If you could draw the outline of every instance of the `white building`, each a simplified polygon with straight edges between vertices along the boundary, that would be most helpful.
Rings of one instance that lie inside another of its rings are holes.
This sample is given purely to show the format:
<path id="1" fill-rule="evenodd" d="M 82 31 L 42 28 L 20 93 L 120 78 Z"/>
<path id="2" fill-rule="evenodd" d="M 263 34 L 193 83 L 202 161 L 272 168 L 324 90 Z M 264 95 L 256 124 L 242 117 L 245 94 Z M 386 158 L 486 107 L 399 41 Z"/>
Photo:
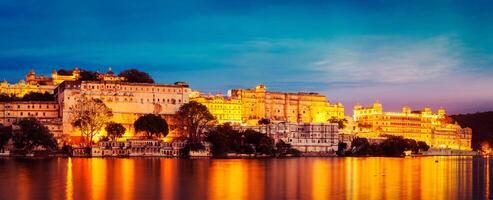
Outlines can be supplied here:
<path id="1" fill-rule="evenodd" d="M 283 123 L 273 123 L 268 125 L 250 126 L 235 126 L 235 129 L 244 130 L 251 129 L 265 134 L 277 141 L 282 140 L 287 143 L 291 144 L 292 147 L 299 150 L 304 153 L 317 152 L 315 153 L 333 152 L 337 150 L 339 141 L 343 141 L 345 138 L 339 131 L 337 123 L 290 123 L 287 122 Z"/>

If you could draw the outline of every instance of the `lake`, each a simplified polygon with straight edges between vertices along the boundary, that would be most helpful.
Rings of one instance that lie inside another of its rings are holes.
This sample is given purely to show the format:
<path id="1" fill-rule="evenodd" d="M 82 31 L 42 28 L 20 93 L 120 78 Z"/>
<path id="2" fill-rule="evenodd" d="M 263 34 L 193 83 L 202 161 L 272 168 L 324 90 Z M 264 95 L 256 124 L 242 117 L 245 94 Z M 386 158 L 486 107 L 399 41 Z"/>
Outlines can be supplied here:
<path id="1" fill-rule="evenodd" d="M 0 158 L 0 199 L 247 199 L 251 200 L 260 199 L 361 199 L 365 200 L 380 199 L 490 199 L 493 186 L 491 182 L 492 172 L 492 159 L 479 157 L 436 157 L 390 158 L 371 157 L 369 158 L 297 158 L 275 159 L 200 159 L 194 160 L 158 158 L 59 158 L 37 159 Z"/>

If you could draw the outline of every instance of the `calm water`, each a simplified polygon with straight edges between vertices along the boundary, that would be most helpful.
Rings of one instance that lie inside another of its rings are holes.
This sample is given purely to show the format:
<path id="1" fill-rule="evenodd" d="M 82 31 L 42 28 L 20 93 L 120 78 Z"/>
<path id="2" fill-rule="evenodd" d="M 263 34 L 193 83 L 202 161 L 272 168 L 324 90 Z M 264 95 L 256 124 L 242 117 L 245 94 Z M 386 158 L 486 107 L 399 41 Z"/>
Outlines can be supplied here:
<path id="1" fill-rule="evenodd" d="M 479 199 L 490 198 L 492 190 L 491 178 L 493 159 L 488 158 L 456 157 L 424 157 L 420 158 L 302 158 L 253 160 L 236 159 L 214 160 L 192 160 L 149 158 L 135 159 L 121 158 L 117 159 L 83 158 L 58 158 L 33 160 L 27 159 L 0 159 L 0 199 L 361 199 L 365 200 L 376 199 Z"/>

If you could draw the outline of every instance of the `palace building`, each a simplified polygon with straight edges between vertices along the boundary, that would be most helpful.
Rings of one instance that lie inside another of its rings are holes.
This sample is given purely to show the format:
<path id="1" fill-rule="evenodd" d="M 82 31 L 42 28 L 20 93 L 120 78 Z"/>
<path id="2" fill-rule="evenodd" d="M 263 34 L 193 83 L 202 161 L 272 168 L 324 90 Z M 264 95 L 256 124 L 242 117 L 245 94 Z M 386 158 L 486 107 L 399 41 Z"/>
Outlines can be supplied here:
<path id="1" fill-rule="evenodd" d="M 150 113 L 164 115 L 169 124 L 173 124 L 173 115 L 178 111 L 179 107 L 189 101 L 189 94 L 191 91 L 187 83 L 179 82 L 172 84 L 160 84 L 132 83 L 117 81 L 65 81 L 55 90 L 56 99 L 60 106 L 60 113 L 63 123 L 63 134 L 71 136 L 80 136 L 77 130 L 70 124 L 71 116 L 71 107 L 75 105 L 80 98 L 93 98 L 102 100 L 113 112 L 113 117 L 112 121 L 123 124 L 127 131 L 124 136 L 134 136 L 133 124 L 138 117 Z"/>
<path id="2" fill-rule="evenodd" d="M 403 137 L 425 142 L 433 148 L 447 148 L 461 150 L 471 150 L 471 144 L 472 130 L 469 128 L 463 128 L 454 122 L 446 115 L 445 110 L 441 108 L 435 114 L 428 106 L 420 111 L 412 111 L 410 107 L 404 106 L 401 112 L 383 112 L 383 107 L 379 102 L 375 102 L 372 107 L 364 107 L 358 104 L 354 108 L 354 123 L 356 124 L 353 128 L 356 135 L 360 137 L 372 138 L 376 138 L 388 135 L 403 136 Z"/>
<path id="3" fill-rule="evenodd" d="M 65 81 L 73 81 L 81 79 L 81 70 L 77 68 L 73 69 L 64 73 L 59 73 L 55 70 L 51 73 L 51 77 L 49 76 L 45 76 L 42 74 L 38 76 L 34 71 L 35 70 L 30 70 L 26 76 L 26 80 L 21 80 L 17 83 L 11 84 L 6 81 L 0 82 L 0 94 L 4 94 L 13 96 L 20 97 L 32 92 L 41 93 L 48 93 L 53 94 L 56 87 Z M 107 73 L 96 73 L 98 79 L 105 81 L 124 81 L 126 78 L 117 76 L 112 72 L 110 67 Z"/>
<path id="4" fill-rule="evenodd" d="M 224 96 L 220 94 L 214 95 L 205 95 L 194 91 L 194 94 L 190 96 L 191 100 L 195 101 L 202 104 L 206 106 L 211 114 L 216 118 L 217 123 L 221 124 L 225 123 L 238 124 L 242 124 L 242 105 L 240 99 L 233 99 L 229 97 Z"/>
<path id="5" fill-rule="evenodd" d="M 61 124 L 61 119 L 59 113 L 59 105 L 57 102 L 49 101 L 13 101 L 11 102 L 0 102 L 0 124 L 5 126 L 9 126 L 14 124 L 19 120 L 25 118 L 30 118 L 30 117 L 38 119 L 44 125 L 57 137 L 60 137 L 62 134 Z"/>
<path id="6" fill-rule="evenodd" d="M 77 68 L 75 68 L 70 75 L 64 75 L 60 74 L 59 75 L 57 71 L 53 71 L 51 77 L 42 75 L 37 76 L 34 70 L 30 70 L 26 76 L 26 80 L 21 80 L 17 83 L 13 84 L 8 83 L 7 81 L 3 81 L 0 85 L 0 94 L 4 94 L 13 96 L 20 97 L 32 92 L 39 93 L 44 93 L 46 92 L 52 94 L 57 86 L 64 81 L 70 81 L 77 80 L 80 76 L 80 70 Z"/>
<path id="7" fill-rule="evenodd" d="M 324 123 L 334 118 L 339 119 L 344 119 L 344 107 L 341 103 L 333 104 L 327 101 L 326 97 L 317 93 L 305 93 L 301 92 L 297 93 L 275 92 L 267 91 L 266 85 L 259 85 L 252 89 L 233 89 L 228 92 L 231 98 L 240 100 L 242 105 L 242 121 L 250 125 L 256 125 L 259 119 L 266 118 L 275 121 L 279 121 L 311 123 L 311 122 L 320 123 Z"/>

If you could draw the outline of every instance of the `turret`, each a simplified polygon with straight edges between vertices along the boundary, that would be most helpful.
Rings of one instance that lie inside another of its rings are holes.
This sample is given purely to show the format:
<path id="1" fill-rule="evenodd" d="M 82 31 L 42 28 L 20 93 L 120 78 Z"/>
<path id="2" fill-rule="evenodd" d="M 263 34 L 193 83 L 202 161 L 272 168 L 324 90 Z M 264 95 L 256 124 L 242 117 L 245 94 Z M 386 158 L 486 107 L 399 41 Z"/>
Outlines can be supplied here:
<path id="1" fill-rule="evenodd" d="M 358 110 L 363 108 L 361 104 L 359 103 L 358 103 L 354 106 L 354 110 Z"/>
<path id="2" fill-rule="evenodd" d="M 73 77 L 76 79 L 78 79 L 80 76 L 81 70 L 77 67 L 76 66 L 72 73 Z"/>
<path id="3" fill-rule="evenodd" d="M 437 110 L 437 114 L 440 116 L 442 116 L 442 117 L 446 115 L 445 109 L 442 107 L 441 107 Z"/>
<path id="4" fill-rule="evenodd" d="M 258 92 L 266 92 L 266 86 L 264 84 L 261 84 L 257 85 L 255 89 L 257 93 Z"/>
<path id="5" fill-rule="evenodd" d="M 408 106 L 404 106 L 402 109 L 402 113 L 409 114 L 411 113 L 411 108 Z"/>
<path id="6" fill-rule="evenodd" d="M 26 81 L 29 83 L 33 82 L 34 80 L 35 82 L 36 76 L 36 75 L 33 69 L 32 68 L 26 76 Z"/>
<path id="7" fill-rule="evenodd" d="M 383 110 L 382 104 L 378 101 L 380 100 L 376 100 L 374 104 L 373 103 L 373 108 L 376 112 L 381 113 Z"/>

